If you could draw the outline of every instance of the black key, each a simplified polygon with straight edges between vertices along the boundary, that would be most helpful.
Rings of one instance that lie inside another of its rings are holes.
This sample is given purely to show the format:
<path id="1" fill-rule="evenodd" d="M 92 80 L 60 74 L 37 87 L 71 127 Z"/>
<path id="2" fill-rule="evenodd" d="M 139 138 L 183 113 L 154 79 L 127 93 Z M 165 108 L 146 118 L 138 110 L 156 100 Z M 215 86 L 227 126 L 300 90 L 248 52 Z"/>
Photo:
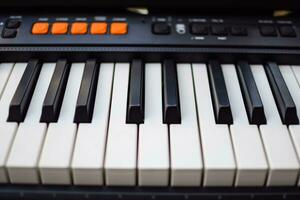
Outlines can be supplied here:
<path id="1" fill-rule="evenodd" d="M 12 99 L 10 104 L 9 111 L 8 121 L 13 122 L 23 122 L 27 112 L 33 93 L 38 79 L 41 68 L 41 62 L 40 64 L 38 60 L 30 60 L 19 83 L 15 93 Z"/>
<path id="2" fill-rule="evenodd" d="M 162 71 L 163 95 L 163 122 L 167 124 L 180 124 L 181 122 L 181 114 L 179 98 L 179 94 L 177 76 L 177 72 L 175 62 L 172 60 L 165 60 L 163 63 Z"/>
<path id="3" fill-rule="evenodd" d="M 265 65 L 266 76 L 267 75 L 272 92 L 280 115 L 283 123 L 288 125 L 293 124 L 299 124 L 299 120 L 297 116 L 297 113 L 295 104 L 287 87 L 283 77 L 277 64 L 273 62 L 270 62 Z"/>
<path id="4" fill-rule="evenodd" d="M 227 92 L 224 78 L 221 67 L 218 61 L 210 61 L 209 64 L 208 69 L 208 73 L 213 104 L 215 116 L 216 123 L 219 124 L 232 124 L 233 122 L 232 114 L 230 106 L 230 104 Z M 208 97 L 204 97 L 202 98 L 206 98 Z"/>
<path id="5" fill-rule="evenodd" d="M 237 65 L 237 71 L 239 82 L 240 84 L 243 97 L 250 124 L 255 124 L 257 125 L 266 124 L 266 118 L 265 116 L 263 104 L 258 91 L 252 72 L 250 66 L 247 62 L 243 61 L 239 61 Z"/>
<path id="6" fill-rule="evenodd" d="M 53 122 L 57 122 L 61 107 L 63 98 L 65 91 L 69 73 L 70 69 L 70 65 L 68 64 L 66 60 L 58 60 L 56 64 L 55 70 L 53 75 L 45 98 L 43 104 L 42 113 L 40 121 L 43 122 L 49 123 Z"/>
<path id="7" fill-rule="evenodd" d="M 129 91 L 128 95 L 127 116 L 127 123 L 130 123 L 139 124 L 144 122 L 144 69 L 143 62 L 140 60 L 133 60 L 130 71 Z"/>
<path id="8" fill-rule="evenodd" d="M 76 106 L 75 114 L 74 118 L 74 122 L 79 123 L 87 123 L 91 122 L 93 113 L 96 94 L 98 80 L 99 70 L 99 64 L 95 61 L 97 60 L 88 60 L 85 65 L 83 76 L 81 82 L 81 84 L 77 101 Z"/>

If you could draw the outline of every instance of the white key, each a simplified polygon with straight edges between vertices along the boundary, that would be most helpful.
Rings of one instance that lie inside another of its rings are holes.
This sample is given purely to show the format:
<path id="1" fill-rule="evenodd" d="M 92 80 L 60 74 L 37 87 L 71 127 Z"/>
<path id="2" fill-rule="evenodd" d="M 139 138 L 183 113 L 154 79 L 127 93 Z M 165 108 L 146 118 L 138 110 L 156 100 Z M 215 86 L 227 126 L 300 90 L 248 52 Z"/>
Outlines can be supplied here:
<path id="1" fill-rule="evenodd" d="M 171 186 L 200 186 L 201 183 L 203 166 L 199 132 L 198 128 L 196 108 L 194 95 L 193 84 L 193 80 L 191 68 L 190 64 L 177 64 L 177 70 L 179 93 L 181 112 L 181 124 L 170 124 L 170 129 L 171 173 Z"/>
<path id="2" fill-rule="evenodd" d="M 43 184 L 71 184 L 71 176 L 70 165 L 72 157 L 77 128 L 77 125 L 73 122 L 78 94 L 85 64 L 83 63 L 76 63 L 72 64 L 67 85 L 65 92 L 59 117 L 57 123 L 51 123 L 49 124 L 44 145 L 39 163 L 41 178 Z"/>
<path id="3" fill-rule="evenodd" d="M 232 186 L 234 181 L 235 171 L 236 168 L 234 154 L 230 136 L 229 130 L 227 125 L 216 124 L 215 121 L 208 78 L 206 64 L 194 64 L 192 65 L 194 80 L 196 97 L 196 101 L 198 110 L 198 114 L 203 155 L 204 169 L 204 175 L 203 186 Z"/>
<path id="4" fill-rule="evenodd" d="M 234 148 L 237 167 L 235 186 L 263 186 L 266 178 L 268 167 L 259 131 L 257 125 L 250 125 L 249 122 L 246 111 L 235 67 L 234 65 L 222 65 L 222 69 L 230 102 L 233 119 L 233 123 L 230 127 L 231 135 L 233 143 Z"/>
<path id="5" fill-rule="evenodd" d="M 1 97 L 8 80 L 14 65 L 14 63 L 1 63 L 0 66 L 0 97 Z"/>
<path id="6" fill-rule="evenodd" d="M 279 66 L 279 67 L 284 79 L 287 86 L 293 99 L 297 109 L 297 114 L 299 118 L 300 115 L 300 87 L 299 82 L 296 77 L 300 77 L 300 69 L 299 71 L 300 66 Z M 294 145 L 294 146 L 297 152 L 298 157 L 300 160 L 300 125 L 290 125 L 288 126 Z M 299 187 L 300 183 L 298 180 L 298 185 Z"/>
<path id="7" fill-rule="evenodd" d="M 157 77 L 161 77 L 161 64 L 146 64 L 145 69 L 145 117 L 144 124 L 139 125 L 138 165 L 138 176 L 139 185 L 144 186 L 167 186 L 169 182 L 169 149 L 168 128 L 166 124 L 163 124 L 162 115 L 162 84 L 159 78 Z"/>
<path id="8" fill-rule="evenodd" d="M 260 130 L 269 165 L 269 170 L 268 177 L 266 182 L 267 186 L 288 186 L 295 185 L 298 176 L 299 164 L 297 158 L 288 130 L 286 126 L 282 124 L 270 87 L 264 70 L 263 66 L 259 65 L 251 65 L 251 69 L 257 86 L 263 103 L 264 107 L 267 123 L 266 125 L 260 125 Z"/>
<path id="9" fill-rule="evenodd" d="M 133 124 L 126 124 L 127 96 L 129 77 L 129 73 L 130 67 L 128 63 L 116 63 L 115 67 L 111 108 L 109 127 L 108 134 L 106 153 L 105 161 L 105 165 L 106 185 L 122 185 L 131 186 L 136 184 L 136 172 L 137 150 L 137 125 Z"/>
<path id="10" fill-rule="evenodd" d="M 0 102 L 0 111 L 1 109 L 0 116 L 0 182 L 3 183 L 8 182 L 8 178 L 6 172 L 5 165 L 10 149 L 12 143 L 17 129 L 18 125 L 17 123 L 10 122 L 6 122 L 8 116 L 10 103 L 17 88 L 19 81 L 20 81 L 25 70 L 27 65 L 26 63 L 18 63 L 16 64 L 15 64 L 12 71 L 2 95 Z"/>
<path id="11" fill-rule="evenodd" d="M 73 158 L 72 163 L 72 167 L 74 184 L 79 185 L 103 185 L 103 172 L 104 156 L 106 143 L 108 123 L 110 106 L 113 75 L 114 65 L 113 63 L 104 63 L 100 65 L 99 77 L 95 102 L 93 117 L 91 123 L 83 123 L 79 124 L 75 146 Z"/>
<path id="12" fill-rule="evenodd" d="M 20 183 L 35 184 L 39 183 L 39 177 L 37 165 L 45 135 L 47 127 L 47 123 L 39 123 L 40 118 L 42 110 L 43 102 L 53 74 L 55 67 L 55 63 L 43 64 L 34 93 L 31 100 L 24 122 L 20 124 L 13 143 L 6 166 L 8 170 L 10 181 L 13 183 Z"/>

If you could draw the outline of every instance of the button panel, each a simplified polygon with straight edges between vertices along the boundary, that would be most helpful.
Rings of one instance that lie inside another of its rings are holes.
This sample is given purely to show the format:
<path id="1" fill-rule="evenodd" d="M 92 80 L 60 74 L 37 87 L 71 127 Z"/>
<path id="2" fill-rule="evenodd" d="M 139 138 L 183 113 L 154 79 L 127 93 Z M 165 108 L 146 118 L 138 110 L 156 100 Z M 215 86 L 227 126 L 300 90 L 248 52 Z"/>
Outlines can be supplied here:
<path id="1" fill-rule="evenodd" d="M 70 34 L 73 35 L 82 35 L 86 34 L 99 35 L 107 34 L 108 32 L 108 23 L 104 22 L 94 22 L 90 23 L 84 22 L 74 22 L 70 24 L 67 22 L 55 22 L 51 24 L 52 23 L 44 22 L 35 22 L 32 26 L 31 33 L 34 35 L 43 35 L 47 34 L 50 26 L 51 26 L 51 31 L 49 32 L 53 35 L 61 35 L 68 34 L 69 30 L 68 30 L 70 25 Z M 128 23 L 126 22 L 112 22 L 110 25 L 110 34 L 113 35 L 126 35 L 128 32 Z"/>
<path id="2" fill-rule="evenodd" d="M 300 18 L 274 18 L 266 20 L 251 16 L 245 17 L 232 17 L 226 16 L 222 17 L 204 16 L 200 17 L 180 14 L 167 16 L 149 15 L 128 15 L 124 16 L 116 15 L 103 15 L 99 14 L 70 15 L 60 14 L 37 16 L 28 15 L 16 16 L 0 16 L 0 22 L 2 22 L 0 33 L 4 32 L 0 38 L 0 43 L 4 45 L 8 44 L 20 45 L 24 46 L 62 45 L 68 46 L 73 44 L 77 45 L 98 46 L 124 46 L 128 45 L 135 46 L 165 46 L 204 47 L 252 47 L 250 48 L 259 47 L 267 48 L 275 46 L 276 48 L 292 46 L 294 48 L 300 46 Z M 270 25 L 277 35 L 276 37 L 269 36 L 268 29 Z M 10 27 L 14 27 L 19 26 L 19 28 L 7 28 L 6 23 Z"/>

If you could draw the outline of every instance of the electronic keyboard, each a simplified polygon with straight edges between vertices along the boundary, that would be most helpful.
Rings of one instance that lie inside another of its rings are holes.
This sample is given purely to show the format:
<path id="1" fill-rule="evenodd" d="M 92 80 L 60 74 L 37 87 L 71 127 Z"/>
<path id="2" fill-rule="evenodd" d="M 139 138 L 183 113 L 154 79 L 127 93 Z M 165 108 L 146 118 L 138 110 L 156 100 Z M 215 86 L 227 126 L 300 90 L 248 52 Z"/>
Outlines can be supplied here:
<path id="1" fill-rule="evenodd" d="M 185 199 L 214 200 L 233 199 L 300 199 L 300 121 L 300 20 L 296 17 L 221 16 L 179 15 L 98 14 L 73 14 L 34 15 L 25 13 L 16 15 L 0 15 L 0 169 L 0 199 Z"/>

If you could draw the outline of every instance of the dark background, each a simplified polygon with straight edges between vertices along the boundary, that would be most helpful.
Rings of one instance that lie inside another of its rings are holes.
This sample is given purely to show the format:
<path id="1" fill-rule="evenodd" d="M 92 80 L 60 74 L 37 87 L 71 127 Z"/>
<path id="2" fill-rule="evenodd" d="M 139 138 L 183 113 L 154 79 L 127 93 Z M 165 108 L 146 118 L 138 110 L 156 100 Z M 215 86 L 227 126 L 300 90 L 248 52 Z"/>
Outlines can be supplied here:
<path id="1" fill-rule="evenodd" d="M 68 8 L 68 13 L 71 8 L 78 9 L 93 8 L 91 9 L 100 8 L 111 8 L 140 7 L 147 7 L 154 10 L 158 8 L 165 8 L 169 10 L 176 10 L 178 12 L 191 9 L 201 11 L 205 11 L 209 12 L 214 11 L 224 11 L 228 9 L 239 12 L 243 10 L 249 12 L 256 10 L 270 10 L 279 9 L 300 10 L 300 0 L 179 0 L 113 0 L 0 0 L 0 7 L 5 8 L 11 7 L 16 9 L 17 8 L 35 8 L 40 7 L 50 9 L 48 8 L 53 7 Z"/>

